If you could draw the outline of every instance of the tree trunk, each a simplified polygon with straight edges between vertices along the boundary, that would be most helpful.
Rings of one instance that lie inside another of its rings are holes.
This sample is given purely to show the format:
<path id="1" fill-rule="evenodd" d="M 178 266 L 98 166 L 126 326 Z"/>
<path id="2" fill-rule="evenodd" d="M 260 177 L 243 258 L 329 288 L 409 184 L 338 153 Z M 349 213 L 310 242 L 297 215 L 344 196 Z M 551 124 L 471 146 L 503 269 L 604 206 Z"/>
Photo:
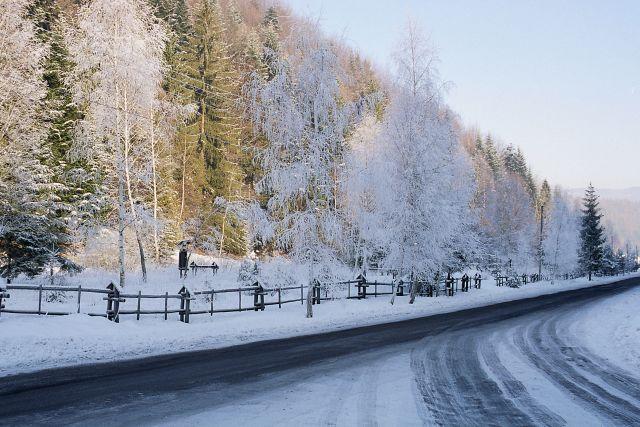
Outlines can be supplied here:
<path id="1" fill-rule="evenodd" d="M 146 264 L 144 250 L 138 227 L 138 222 L 137 213 L 135 209 L 135 204 L 132 195 L 129 161 L 129 155 L 130 133 L 128 118 L 128 106 L 127 93 L 125 89 L 123 96 L 124 106 L 123 111 L 124 115 L 123 119 L 124 123 L 124 167 L 127 191 L 128 198 L 131 210 L 133 227 L 139 251 L 143 282 L 146 282 L 147 278 Z"/>
<path id="2" fill-rule="evenodd" d="M 229 208 L 228 205 L 229 202 L 227 202 L 227 206 L 225 207 L 225 211 L 223 217 L 222 225 L 221 230 L 221 236 L 219 250 L 219 258 L 222 258 L 223 245 L 225 234 L 225 226 Z"/>
<path id="3" fill-rule="evenodd" d="M 314 273 L 314 268 L 313 263 L 310 268 L 309 281 L 309 285 L 307 294 L 306 299 L 306 318 L 313 318 L 313 306 L 312 302 L 313 295 Z"/>
<path id="4" fill-rule="evenodd" d="M 390 304 L 393 305 L 394 305 L 395 301 L 396 291 L 396 280 L 395 277 L 392 281 L 391 292 L 392 296 L 390 300 Z"/>
<path id="5" fill-rule="evenodd" d="M 159 265 L 160 258 L 160 254 L 158 236 L 157 211 L 158 211 L 157 182 L 155 139 L 153 116 L 153 114 L 150 121 L 151 148 L 152 166 L 152 178 L 153 200 L 153 231 L 155 263 Z"/>
<path id="6" fill-rule="evenodd" d="M 308 290 L 306 297 L 306 318 L 312 318 L 313 316 L 313 286 L 314 282 L 310 280 Z"/>
<path id="7" fill-rule="evenodd" d="M 186 135 L 184 138 L 183 163 L 182 166 L 182 179 L 181 196 L 180 221 L 182 221 L 184 211 L 185 203 L 185 192 L 186 170 L 186 162 L 187 146 Z"/>
<path id="8" fill-rule="evenodd" d="M 124 182 L 122 171 L 121 171 L 119 167 L 118 176 L 118 239 L 119 267 L 119 284 L 122 289 L 125 285 L 125 240 L 124 233 L 126 225 L 126 220 Z"/>
<path id="9" fill-rule="evenodd" d="M 120 143 L 120 110 L 119 106 L 120 98 L 120 88 L 116 82 L 115 110 L 116 118 L 116 134 L 117 138 L 116 145 L 116 165 L 118 180 L 118 254 L 119 276 L 119 284 L 120 288 L 125 288 L 125 269 L 126 265 L 125 238 L 124 234 L 126 226 L 126 206 L 124 184 L 122 147 Z M 116 36 L 118 33 L 118 27 L 116 22 Z M 116 67 L 118 66 L 117 57 L 116 58 Z"/>
<path id="10" fill-rule="evenodd" d="M 415 280 L 414 281 L 414 277 L 413 272 L 410 277 L 411 289 L 409 301 L 410 304 L 414 304 L 417 292 L 417 284 Z"/>

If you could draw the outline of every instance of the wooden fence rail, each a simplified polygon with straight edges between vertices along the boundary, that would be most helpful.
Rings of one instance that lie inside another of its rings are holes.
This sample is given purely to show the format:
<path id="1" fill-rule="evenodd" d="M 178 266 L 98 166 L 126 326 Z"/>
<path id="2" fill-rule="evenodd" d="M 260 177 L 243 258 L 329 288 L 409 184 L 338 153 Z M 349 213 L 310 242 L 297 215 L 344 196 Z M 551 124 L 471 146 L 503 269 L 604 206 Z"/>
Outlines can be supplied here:
<path id="1" fill-rule="evenodd" d="M 0 289 L 0 313 L 47 315 L 68 315 L 72 312 L 42 310 L 43 291 L 51 291 L 67 293 L 77 293 L 75 312 L 81 313 L 82 294 L 100 294 L 106 302 L 106 309 L 103 313 L 92 312 L 84 314 L 103 317 L 118 323 L 121 315 L 135 315 L 137 320 L 146 315 L 163 315 L 165 321 L 170 314 L 178 314 L 180 321 L 189 323 L 192 315 L 208 314 L 212 316 L 217 313 L 253 311 L 262 311 L 268 306 L 277 306 L 281 308 L 283 304 L 296 303 L 304 304 L 309 285 L 290 286 L 266 288 L 256 282 L 252 285 L 244 287 L 191 291 L 184 286 L 174 295 L 167 292 L 163 294 L 123 293 L 112 282 L 104 289 L 59 286 L 9 285 Z M 442 292 L 457 292 L 460 278 L 441 281 L 435 285 L 417 281 L 409 283 L 368 281 L 361 274 L 357 279 L 331 283 L 322 283 L 315 281 L 312 285 L 312 304 L 319 304 L 323 301 L 336 299 L 329 293 L 346 287 L 347 299 L 362 299 L 395 293 L 398 296 L 404 296 L 406 287 L 419 286 L 422 295 L 437 296 Z M 6 307 L 6 301 L 11 297 L 7 290 L 38 292 L 38 310 L 13 309 Z M 237 307 L 216 307 L 216 294 L 238 293 Z M 163 300 L 162 308 L 142 307 L 145 300 Z M 200 307 L 192 308 L 191 303 L 199 298 L 204 298 L 208 305 L 207 309 Z M 120 309 L 122 304 L 128 301 L 135 303 L 135 308 Z M 169 300 L 180 302 L 178 307 L 170 307 Z M 243 303 L 243 293 L 254 300 Z M 291 291 L 299 291 L 299 296 L 292 297 Z M 481 279 L 477 279 L 475 288 L 479 288 Z"/>

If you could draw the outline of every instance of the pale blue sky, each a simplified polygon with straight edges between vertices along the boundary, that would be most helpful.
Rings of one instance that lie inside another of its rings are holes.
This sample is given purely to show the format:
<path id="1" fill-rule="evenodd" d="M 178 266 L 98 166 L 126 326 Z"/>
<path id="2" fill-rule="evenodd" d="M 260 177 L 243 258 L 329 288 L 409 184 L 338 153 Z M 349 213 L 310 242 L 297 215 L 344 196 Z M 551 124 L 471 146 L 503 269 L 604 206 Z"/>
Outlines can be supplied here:
<path id="1" fill-rule="evenodd" d="M 317 18 L 329 34 L 336 35 L 365 54 L 381 67 L 386 67 L 400 31 L 409 17 L 422 27 L 438 51 L 440 75 L 453 84 L 447 95 L 448 102 L 461 116 L 466 125 L 477 125 L 505 142 L 522 146 L 536 174 L 566 187 L 583 187 L 591 180 L 597 187 L 618 188 L 640 185 L 640 0 L 563 1 L 451 0 L 406 0 L 394 1 L 356 0 L 285 0 L 296 12 Z"/>

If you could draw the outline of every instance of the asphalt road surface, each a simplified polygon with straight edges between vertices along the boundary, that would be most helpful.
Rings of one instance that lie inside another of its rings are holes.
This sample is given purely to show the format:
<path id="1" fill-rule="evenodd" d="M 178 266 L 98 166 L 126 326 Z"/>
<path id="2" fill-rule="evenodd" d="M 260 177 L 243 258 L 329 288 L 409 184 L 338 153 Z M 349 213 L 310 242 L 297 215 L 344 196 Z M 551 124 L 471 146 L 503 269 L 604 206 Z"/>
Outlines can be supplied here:
<path id="1" fill-rule="evenodd" d="M 222 349 L 184 353 L 127 361 L 50 370 L 0 378 L 0 425 L 158 425 L 509 425 L 640 425 L 640 373 L 627 372 L 581 346 L 571 327 L 579 322 L 581 309 L 640 285 L 640 279 L 634 278 L 611 284 L 418 319 L 295 338 L 254 343 Z"/>

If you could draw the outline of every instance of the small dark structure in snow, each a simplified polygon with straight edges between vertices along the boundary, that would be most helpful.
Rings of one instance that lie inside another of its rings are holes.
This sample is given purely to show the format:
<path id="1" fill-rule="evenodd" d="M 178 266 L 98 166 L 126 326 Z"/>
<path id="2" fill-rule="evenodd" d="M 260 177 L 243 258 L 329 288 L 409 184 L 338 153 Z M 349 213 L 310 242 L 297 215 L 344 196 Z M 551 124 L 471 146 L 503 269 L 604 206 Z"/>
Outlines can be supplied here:
<path id="1" fill-rule="evenodd" d="M 191 262 L 190 267 L 194 275 L 196 274 L 198 269 L 211 269 L 214 276 L 216 274 L 219 268 L 219 267 L 215 261 L 213 261 L 211 265 L 199 265 L 194 262 Z"/>
<path id="2" fill-rule="evenodd" d="M 187 251 L 186 244 L 183 244 L 180 249 L 178 257 L 178 265 L 180 276 L 180 278 L 186 278 L 188 271 L 188 255 Z"/>

